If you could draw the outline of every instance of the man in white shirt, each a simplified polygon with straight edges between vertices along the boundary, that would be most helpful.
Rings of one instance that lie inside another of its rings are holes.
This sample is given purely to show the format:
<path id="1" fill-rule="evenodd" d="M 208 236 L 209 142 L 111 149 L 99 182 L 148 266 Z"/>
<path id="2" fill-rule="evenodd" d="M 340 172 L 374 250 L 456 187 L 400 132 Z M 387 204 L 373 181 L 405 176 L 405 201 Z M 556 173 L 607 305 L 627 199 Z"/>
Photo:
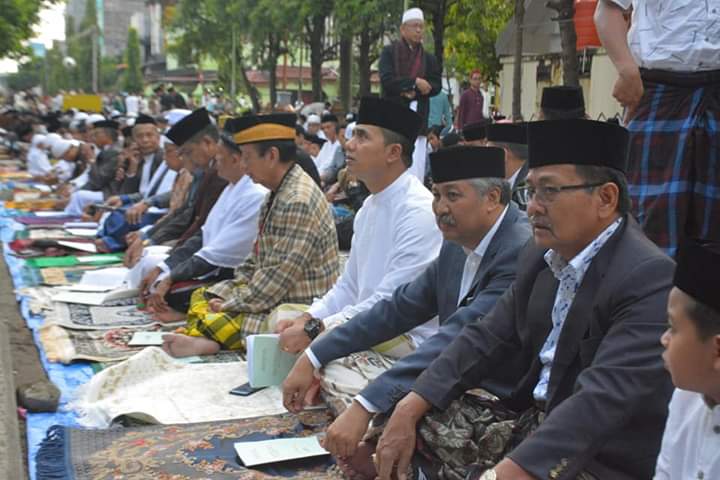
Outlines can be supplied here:
<path id="1" fill-rule="evenodd" d="M 676 389 L 670 404 L 668 417 L 655 472 L 655 480 L 715 479 L 720 478 L 720 298 L 716 287 L 720 284 L 720 245 L 703 245 L 694 241 L 687 241 L 680 248 L 674 282 L 668 301 L 669 328 L 661 339 L 666 350 L 663 357 Z"/>
<path id="2" fill-rule="evenodd" d="M 137 117 L 140 112 L 140 99 L 133 91 L 125 98 L 126 114 L 129 117 Z"/>
<path id="3" fill-rule="evenodd" d="M 651 0 L 600 0 L 595 16 L 595 21 L 600 38 L 619 74 L 612 94 L 626 109 L 625 120 L 631 135 L 631 146 L 628 183 L 635 213 L 647 236 L 673 257 L 685 236 L 720 241 L 720 222 L 711 220 L 720 216 L 720 178 L 717 157 L 720 117 L 720 0 L 674 0 L 670 3 Z M 632 22 L 627 18 L 632 7 Z"/>
<path id="4" fill-rule="evenodd" d="M 313 303 L 308 312 L 293 320 L 280 321 L 278 325 L 281 346 L 291 352 L 301 352 L 322 331 L 344 323 L 355 315 L 368 309 L 380 300 L 388 298 L 397 287 L 414 279 L 439 253 L 442 240 L 432 212 L 432 194 L 407 170 L 412 160 L 411 150 L 422 121 L 421 117 L 403 105 L 385 99 L 365 98 L 361 102 L 358 122 L 353 137 L 346 145 L 348 171 L 366 185 L 371 194 L 358 212 L 354 224 L 354 235 L 349 259 L 341 277 L 327 294 Z M 408 341 L 418 344 L 436 332 L 437 322 L 417 327 L 408 334 Z"/>
<path id="5" fill-rule="evenodd" d="M 331 168 L 337 149 L 341 147 L 338 138 L 338 118 L 333 114 L 324 114 L 321 120 L 321 128 L 326 140 L 323 144 L 315 160 L 317 168 L 323 183 L 327 183 Z"/>

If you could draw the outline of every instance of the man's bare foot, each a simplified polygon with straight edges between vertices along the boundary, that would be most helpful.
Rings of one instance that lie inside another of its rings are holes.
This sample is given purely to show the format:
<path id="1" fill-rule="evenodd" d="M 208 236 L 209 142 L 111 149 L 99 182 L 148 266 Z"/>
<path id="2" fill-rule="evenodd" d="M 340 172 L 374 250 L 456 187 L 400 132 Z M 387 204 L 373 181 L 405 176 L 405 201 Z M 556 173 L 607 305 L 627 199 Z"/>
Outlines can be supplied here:
<path id="1" fill-rule="evenodd" d="M 176 323 L 181 322 L 186 320 L 186 314 L 178 312 L 170 308 L 160 311 L 152 312 L 153 319 L 158 321 L 162 323 Z"/>
<path id="2" fill-rule="evenodd" d="M 199 355 L 212 355 L 216 353 L 220 350 L 220 345 L 214 341 L 204 337 L 195 337 L 179 334 L 168 334 L 163 336 L 163 343 L 162 347 L 165 352 L 174 357 L 183 357 Z"/>
<path id="3" fill-rule="evenodd" d="M 355 453 L 352 457 L 337 459 L 339 467 L 348 478 L 352 480 L 371 480 L 377 477 L 377 472 L 372 456 L 375 452 L 375 445 L 370 443 L 361 442 L 358 447 Z"/>

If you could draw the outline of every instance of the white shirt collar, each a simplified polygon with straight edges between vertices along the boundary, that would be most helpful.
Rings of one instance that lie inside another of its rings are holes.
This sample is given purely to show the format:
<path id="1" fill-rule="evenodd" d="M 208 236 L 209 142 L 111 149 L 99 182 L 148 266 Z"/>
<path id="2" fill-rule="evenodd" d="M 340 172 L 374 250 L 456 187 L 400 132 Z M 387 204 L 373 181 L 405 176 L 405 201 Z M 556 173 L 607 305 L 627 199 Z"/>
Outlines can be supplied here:
<path id="1" fill-rule="evenodd" d="M 479 257 L 483 257 L 488 249 L 489 245 L 499 228 L 507 213 L 509 207 L 506 206 L 500 216 L 496 220 L 492 227 L 479 243 L 477 247 L 472 251 L 464 247 L 463 248 L 467 255 L 473 254 Z"/>
<path id="2" fill-rule="evenodd" d="M 389 199 L 402 190 L 408 181 L 409 181 L 413 178 L 409 171 L 410 170 L 406 170 L 389 185 L 379 192 L 373 194 L 372 197 L 376 199 Z"/>

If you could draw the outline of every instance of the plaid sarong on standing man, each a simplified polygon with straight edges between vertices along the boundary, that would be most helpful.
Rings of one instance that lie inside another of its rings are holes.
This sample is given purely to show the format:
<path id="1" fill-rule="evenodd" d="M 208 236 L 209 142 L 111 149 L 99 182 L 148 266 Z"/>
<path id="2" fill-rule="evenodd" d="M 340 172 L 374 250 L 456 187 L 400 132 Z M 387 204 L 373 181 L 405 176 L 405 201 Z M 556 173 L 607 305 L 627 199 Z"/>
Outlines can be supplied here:
<path id="1" fill-rule="evenodd" d="M 720 241 L 720 135 L 720 71 L 685 73 L 655 70 L 641 70 L 646 93 L 628 124 L 631 136 L 630 164 L 628 170 L 628 180 L 633 209 L 647 236 L 669 255 L 674 256 L 680 243 L 685 236 Z"/>

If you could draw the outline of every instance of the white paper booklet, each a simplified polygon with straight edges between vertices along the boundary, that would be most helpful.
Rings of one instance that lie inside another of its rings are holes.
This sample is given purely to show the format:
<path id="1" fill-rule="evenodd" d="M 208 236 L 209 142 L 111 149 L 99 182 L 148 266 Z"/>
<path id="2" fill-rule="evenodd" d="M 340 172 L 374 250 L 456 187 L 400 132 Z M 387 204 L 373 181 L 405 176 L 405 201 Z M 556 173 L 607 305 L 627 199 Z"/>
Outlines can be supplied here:
<path id="1" fill-rule="evenodd" d="M 121 288 L 123 287 L 104 292 L 82 291 L 73 291 L 71 290 L 63 291 L 52 297 L 52 301 L 59 302 L 72 303 L 96 306 L 100 306 L 107 302 L 135 297 L 139 294 L 138 289 Z"/>
<path id="2" fill-rule="evenodd" d="M 135 332 L 132 337 L 130 341 L 128 342 L 128 346 L 161 346 L 163 343 L 162 335 L 167 335 L 169 332 L 146 331 L 148 332 Z"/>
<path id="3" fill-rule="evenodd" d="M 95 244 L 90 242 L 84 242 L 64 241 L 60 240 L 62 241 L 58 241 L 58 244 L 66 247 L 81 251 L 92 253 L 98 253 L 97 248 Z"/>
<path id="4" fill-rule="evenodd" d="M 241 461 L 246 467 L 306 458 L 318 456 L 330 455 L 320 444 L 316 435 L 311 437 L 275 439 L 271 440 L 248 442 L 238 442 L 233 445 Z"/>
<path id="5" fill-rule="evenodd" d="M 97 229 L 99 226 L 99 224 L 95 222 L 67 222 L 63 225 L 65 229 L 71 228 L 90 229 Z"/>
<path id="6" fill-rule="evenodd" d="M 87 228 L 65 228 L 65 231 L 71 235 L 77 237 L 84 237 L 93 238 L 97 236 L 97 229 Z"/>

